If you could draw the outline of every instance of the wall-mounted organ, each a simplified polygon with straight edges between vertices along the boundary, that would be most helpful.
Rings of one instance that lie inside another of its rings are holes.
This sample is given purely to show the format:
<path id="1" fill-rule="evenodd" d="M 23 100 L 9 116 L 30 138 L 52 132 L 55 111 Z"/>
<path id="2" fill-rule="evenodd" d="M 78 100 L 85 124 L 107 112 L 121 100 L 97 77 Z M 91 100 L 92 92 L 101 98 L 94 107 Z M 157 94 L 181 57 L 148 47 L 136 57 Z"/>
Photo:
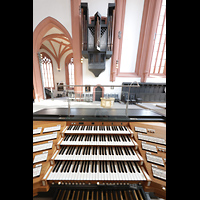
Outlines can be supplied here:
<path id="1" fill-rule="evenodd" d="M 89 20 L 88 11 L 88 4 L 86 3 L 81 3 L 81 15 L 82 37 L 82 56 L 88 59 L 88 68 L 96 77 L 100 76 L 98 75 L 105 70 L 105 63 L 106 59 L 108 59 L 112 56 L 113 48 L 113 42 L 115 18 L 115 4 L 113 3 L 109 3 L 108 6 L 107 19 L 106 17 L 102 17 L 100 13 L 98 12 L 93 16 L 95 17 L 91 17 L 91 21 Z"/>

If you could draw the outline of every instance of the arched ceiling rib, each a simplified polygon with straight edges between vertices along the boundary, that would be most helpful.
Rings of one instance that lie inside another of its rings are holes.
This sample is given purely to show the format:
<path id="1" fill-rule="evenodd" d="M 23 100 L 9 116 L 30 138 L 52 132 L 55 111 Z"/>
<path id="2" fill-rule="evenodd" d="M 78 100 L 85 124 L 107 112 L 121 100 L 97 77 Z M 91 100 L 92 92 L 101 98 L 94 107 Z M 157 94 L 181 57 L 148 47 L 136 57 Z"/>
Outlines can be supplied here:
<path id="1" fill-rule="evenodd" d="M 70 43 L 68 38 L 65 36 L 63 32 L 54 27 L 53 27 L 46 33 L 42 39 L 42 44 L 40 48 L 41 49 L 46 49 L 55 59 L 58 65 L 58 68 L 60 68 L 60 61 L 62 56 L 69 51 L 70 51 L 71 54 L 72 48 L 72 47 Z"/>

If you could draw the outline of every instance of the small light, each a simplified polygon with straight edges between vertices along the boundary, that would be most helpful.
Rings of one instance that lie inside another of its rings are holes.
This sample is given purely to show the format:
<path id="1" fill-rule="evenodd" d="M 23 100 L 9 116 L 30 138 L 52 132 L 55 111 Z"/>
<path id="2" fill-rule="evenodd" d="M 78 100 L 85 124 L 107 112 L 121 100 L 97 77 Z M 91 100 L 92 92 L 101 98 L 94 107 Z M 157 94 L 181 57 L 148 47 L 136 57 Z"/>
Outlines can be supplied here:
<path id="1" fill-rule="evenodd" d="M 81 63 L 83 63 L 83 57 L 81 57 Z"/>
<path id="2" fill-rule="evenodd" d="M 167 189 L 163 186 L 162 189 L 165 190 Z"/>
<path id="3" fill-rule="evenodd" d="M 118 60 L 116 60 L 116 67 L 118 70 Z"/>

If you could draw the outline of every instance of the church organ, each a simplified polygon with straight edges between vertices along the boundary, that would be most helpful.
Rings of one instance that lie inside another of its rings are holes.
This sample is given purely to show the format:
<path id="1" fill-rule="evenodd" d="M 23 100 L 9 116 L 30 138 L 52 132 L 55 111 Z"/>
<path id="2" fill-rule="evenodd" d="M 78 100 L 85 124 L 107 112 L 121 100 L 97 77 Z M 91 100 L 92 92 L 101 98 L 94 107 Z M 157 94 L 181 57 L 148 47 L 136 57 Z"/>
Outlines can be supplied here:
<path id="1" fill-rule="evenodd" d="M 34 140 L 33 147 L 35 149 L 33 153 L 33 168 L 34 172 L 33 185 L 33 195 L 35 196 L 39 192 L 46 192 L 51 188 L 56 188 L 56 198 L 65 199 L 131 199 L 147 199 L 146 195 L 144 191 L 153 191 L 165 199 L 166 181 L 166 159 L 165 123 L 161 122 L 110 122 L 71 121 L 34 121 L 33 140 Z M 141 134 L 150 138 L 140 138 Z M 38 149 L 39 144 L 44 146 Z M 156 156 L 160 159 L 151 158 Z M 150 155 L 150 159 L 146 154 Z"/>
<path id="2" fill-rule="evenodd" d="M 109 3 L 108 6 L 107 17 L 101 16 L 101 15 L 98 11 L 93 17 L 89 17 L 88 7 L 88 3 L 81 3 L 81 16 L 82 48 L 82 56 L 88 59 L 88 68 L 96 77 L 100 76 L 98 75 L 105 70 L 105 63 L 106 59 L 108 59 L 112 56 L 113 46 L 114 29 L 115 19 L 115 4 L 113 3 Z"/>

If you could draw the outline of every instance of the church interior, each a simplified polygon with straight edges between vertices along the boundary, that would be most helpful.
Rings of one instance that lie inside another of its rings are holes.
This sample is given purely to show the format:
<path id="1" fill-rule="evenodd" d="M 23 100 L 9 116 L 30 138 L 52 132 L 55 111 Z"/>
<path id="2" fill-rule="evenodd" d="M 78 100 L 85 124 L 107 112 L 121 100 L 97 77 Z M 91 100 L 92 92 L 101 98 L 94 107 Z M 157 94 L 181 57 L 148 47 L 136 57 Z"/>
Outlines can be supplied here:
<path id="1" fill-rule="evenodd" d="M 118 199 L 122 200 L 137 199 L 149 200 L 166 199 L 166 0 L 47 0 L 33 0 L 33 199 L 40 200 L 66 199 L 71 200 L 85 199 L 90 200 L 99 199 L 103 200 Z"/>

